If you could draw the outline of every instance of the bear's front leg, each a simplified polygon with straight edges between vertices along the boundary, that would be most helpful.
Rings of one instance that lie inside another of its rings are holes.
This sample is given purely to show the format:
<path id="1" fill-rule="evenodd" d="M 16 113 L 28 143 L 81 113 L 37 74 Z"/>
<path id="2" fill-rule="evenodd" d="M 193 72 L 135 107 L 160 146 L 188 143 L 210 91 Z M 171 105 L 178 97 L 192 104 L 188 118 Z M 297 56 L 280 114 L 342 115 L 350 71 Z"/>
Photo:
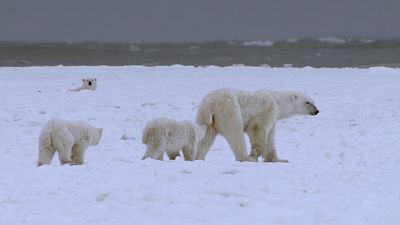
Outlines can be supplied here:
<path id="1" fill-rule="evenodd" d="M 80 144 L 75 144 L 72 148 L 72 154 L 71 159 L 72 161 L 71 165 L 82 165 L 84 162 L 84 154 L 87 147 L 87 146 Z"/>
<path id="2" fill-rule="evenodd" d="M 274 142 L 275 134 L 275 125 L 273 125 L 273 126 L 269 132 L 267 137 L 267 147 L 263 154 L 264 162 L 282 162 L 286 163 L 289 162 L 288 160 L 284 159 L 279 159 L 276 154 L 275 141 Z"/>

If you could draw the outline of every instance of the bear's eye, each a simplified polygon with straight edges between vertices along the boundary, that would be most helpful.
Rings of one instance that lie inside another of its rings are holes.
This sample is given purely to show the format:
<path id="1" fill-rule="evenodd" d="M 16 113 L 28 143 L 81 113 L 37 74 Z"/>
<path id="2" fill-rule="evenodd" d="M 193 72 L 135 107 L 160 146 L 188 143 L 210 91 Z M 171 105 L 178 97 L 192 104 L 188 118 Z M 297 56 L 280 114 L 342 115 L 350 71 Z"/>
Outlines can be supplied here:
<path id="1" fill-rule="evenodd" d="M 311 103 L 307 101 L 307 102 L 304 103 L 308 105 Z"/>

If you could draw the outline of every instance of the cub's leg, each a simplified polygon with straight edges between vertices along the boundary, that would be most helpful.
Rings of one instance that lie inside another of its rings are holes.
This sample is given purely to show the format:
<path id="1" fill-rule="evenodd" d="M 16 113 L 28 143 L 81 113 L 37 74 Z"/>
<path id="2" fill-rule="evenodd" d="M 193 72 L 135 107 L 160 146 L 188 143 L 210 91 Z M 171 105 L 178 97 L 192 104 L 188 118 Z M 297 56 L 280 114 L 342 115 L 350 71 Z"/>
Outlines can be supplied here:
<path id="1" fill-rule="evenodd" d="M 76 165 L 80 165 L 84 163 L 84 155 L 85 151 L 87 148 L 87 146 L 83 144 L 74 144 L 72 148 L 72 154 L 71 161 L 72 159 L 72 164 Z"/>
<path id="2" fill-rule="evenodd" d="M 39 152 L 38 163 L 37 165 L 39 166 L 47 164 L 48 165 L 50 165 L 53 158 L 56 150 L 50 146 L 40 146 Z"/>
<path id="3" fill-rule="evenodd" d="M 70 143 L 65 143 L 61 145 L 60 144 L 57 148 L 57 150 L 59 157 L 60 163 L 63 165 L 72 163 L 71 157 L 72 147 L 73 145 Z"/>
<path id="4" fill-rule="evenodd" d="M 155 144 L 149 143 L 148 145 L 147 143 L 146 151 L 142 159 L 143 160 L 149 157 L 153 159 L 159 160 L 163 160 L 164 148 L 164 147 L 157 143 Z"/>
<path id="5" fill-rule="evenodd" d="M 195 158 L 196 153 L 197 149 L 197 142 L 196 142 L 190 146 L 186 146 L 183 148 L 183 152 L 184 160 L 187 161 L 193 161 Z"/>
<path id="6" fill-rule="evenodd" d="M 174 160 L 177 158 L 175 157 L 179 157 L 181 156 L 179 150 L 177 151 L 167 150 L 166 152 L 170 160 Z"/>

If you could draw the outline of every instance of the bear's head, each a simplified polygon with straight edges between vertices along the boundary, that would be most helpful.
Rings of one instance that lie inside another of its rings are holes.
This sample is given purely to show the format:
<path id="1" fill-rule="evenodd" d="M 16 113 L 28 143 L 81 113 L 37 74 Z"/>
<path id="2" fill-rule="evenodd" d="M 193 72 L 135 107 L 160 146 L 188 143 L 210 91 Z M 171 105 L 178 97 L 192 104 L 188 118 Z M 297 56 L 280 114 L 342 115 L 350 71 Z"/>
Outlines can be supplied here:
<path id="1" fill-rule="evenodd" d="M 314 116 L 318 114 L 320 112 L 319 111 L 314 102 L 311 98 L 302 93 L 298 92 L 292 92 L 290 96 L 290 101 L 292 105 L 293 109 L 292 114 L 295 115 L 310 115 Z"/>
<path id="2" fill-rule="evenodd" d="M 93 78 L 89 78 L 85 79 L 82 79 L 82 81 L 83 85 L 81 85 L 87 89 L 91 90 L 95 90 L 97 86 L 97 80 L 96 78 L 92 79 Z"/>

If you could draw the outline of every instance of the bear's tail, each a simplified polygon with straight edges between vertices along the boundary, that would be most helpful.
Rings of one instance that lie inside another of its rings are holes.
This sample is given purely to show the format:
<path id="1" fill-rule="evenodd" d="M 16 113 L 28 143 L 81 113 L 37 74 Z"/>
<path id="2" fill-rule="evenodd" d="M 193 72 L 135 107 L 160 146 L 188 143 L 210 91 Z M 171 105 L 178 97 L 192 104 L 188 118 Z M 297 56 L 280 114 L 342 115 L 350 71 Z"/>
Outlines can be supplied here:
<path id="1" fill-rule="evenodd" d="M 197 112 L 196 119 L 196 123 L 200 125 L 205 125 L 209 126 L 212 125 L 213 121 L 213 113 L 212 113 L 207 105 L 201 105 Z"/>
<path id="2" fill-rule="evenodd" d="M 142 137 L 142 142 L 143 144 L 147 144 L 147 134 L 144 130 Z"/>
<path id="3" fill-rule="evenodd" d="M 149 127 L 147 126 L 146 126 L 143 131 L 142 136 L 142 142 L 143 144 L 147 144 L 148 142 L 149 131 Z"/>
<path id="4" fill-rule="evenodd" d="M 40 135 L 39 140 L 39 155 L 37 165 L 40 166 L 46 164 L 50 164 L 53 156 L 54 156 L 55 151 L 53 150 L 51 136 L 51 131 L 45 130 L 43 130 Z"/>

